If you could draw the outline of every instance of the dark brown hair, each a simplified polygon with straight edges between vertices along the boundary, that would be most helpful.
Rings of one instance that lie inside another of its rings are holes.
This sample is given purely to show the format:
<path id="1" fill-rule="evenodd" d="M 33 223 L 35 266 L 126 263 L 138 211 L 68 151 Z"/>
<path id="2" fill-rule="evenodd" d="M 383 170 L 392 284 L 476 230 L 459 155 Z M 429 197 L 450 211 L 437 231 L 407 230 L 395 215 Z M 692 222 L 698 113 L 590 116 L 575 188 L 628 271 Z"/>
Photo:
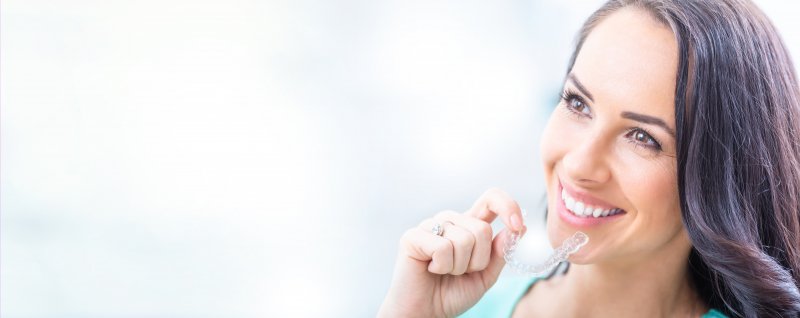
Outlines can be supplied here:
<path id="1" fill-rule="evenodd" d="M 730 316 L 753 317 L 800 317 L 800 149 L 800 88 L 790 56 L 772 23 L 752 2 L 742 0 L 610 0 L 584 23 L 569 65 L 571 69 L 584 41 L 594 27 L 613 12 L 626 7 L 640 9 L 673 30 L 679 49 L 679 64 L 676 81 L 675 108 L 677 146 L 678 182 L 682 218 L 693 246 L 688 262 L 693 284 L 706 303 Z"/>

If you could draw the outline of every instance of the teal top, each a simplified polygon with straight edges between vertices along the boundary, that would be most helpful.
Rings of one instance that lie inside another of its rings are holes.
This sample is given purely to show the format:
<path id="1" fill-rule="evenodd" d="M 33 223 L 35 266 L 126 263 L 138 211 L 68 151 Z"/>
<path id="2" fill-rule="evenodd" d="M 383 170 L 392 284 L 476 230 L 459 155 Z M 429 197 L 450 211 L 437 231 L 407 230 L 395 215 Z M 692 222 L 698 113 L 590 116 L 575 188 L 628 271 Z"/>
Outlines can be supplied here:
<path id="1" fill-rule="evenodd" d="M 529 279 L 514 277 L 506 277 L 505 280 L 502 276 L 484 295 L 476 305 L 458 317 L 463 318 L 507 317 L 511 317 L 514 310 L 518 302 L 522 298 L 537 279 L 536 277 Z M 728 317 L 713 308 L 702 316 L 702 318 L 726 318 Z"/>

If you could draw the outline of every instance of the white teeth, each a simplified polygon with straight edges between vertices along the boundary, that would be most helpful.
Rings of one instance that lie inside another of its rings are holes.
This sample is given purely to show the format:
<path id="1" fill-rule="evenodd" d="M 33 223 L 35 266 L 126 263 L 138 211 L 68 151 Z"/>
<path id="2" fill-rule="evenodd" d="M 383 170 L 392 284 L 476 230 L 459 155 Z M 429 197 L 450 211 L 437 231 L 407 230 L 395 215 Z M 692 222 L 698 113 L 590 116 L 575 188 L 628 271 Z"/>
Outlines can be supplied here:
<path id="1" fill-rule="evenodd" d="M 585 213 L 584 212 L 584 207 L 585 207 L 584 203 L 578 201 L 576 203 L 573 211 L 577 214 L 584 216 L 588 215 Z"/>
<path id="2" fill-rule="evenodd" d="M 618 208 L 610 209 L 604 209 L 587 205 L 584 203 L 576 200 L 568 195 L 565 189 L 562 188 L 561 197 L 564 202 L 567 209 L 571 211 L 576 215 L 580 217 L 596 217 L 594 218 L 609 216 L 617 214 L 622 211 Z"/>

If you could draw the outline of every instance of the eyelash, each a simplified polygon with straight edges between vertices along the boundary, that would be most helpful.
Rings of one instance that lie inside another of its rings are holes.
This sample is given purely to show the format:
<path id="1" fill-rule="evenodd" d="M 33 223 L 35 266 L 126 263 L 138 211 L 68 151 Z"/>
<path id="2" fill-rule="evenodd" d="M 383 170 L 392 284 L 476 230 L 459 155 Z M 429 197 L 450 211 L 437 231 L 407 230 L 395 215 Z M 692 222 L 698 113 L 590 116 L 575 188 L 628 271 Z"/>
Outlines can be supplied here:
<path id="1" fill-rule="evenodd" d="M 561 97 L 562 100 L 565 104 L 567 109 L 570 110 L 573 114 L 581 116 L 587 116 L 571 107 L 570 102 L 574 100 L 583 103 L 584 107 L 588 107 L 588 106 L 584 99 L 579 95 L 569 89 L 566 89 L 562 92 Z"/>
<path id="2" fill-rule="evenodd" d="M 662 149 L 660 142 L 654 138 L 652 134 L 646 129 L 638 127 L 631 128 L 624 136 L 629 137 L 627 140 L 635 146 L 643 146 L 652 151 L 656 152 L 660 152 Z M 570 89 L 565 89 L 561 95 L 561 99 L 570 114 L 580 117 L 587 117 L 591 118 L 591 116 L 577 110 L 572 106 L 572 102 L 575 101 L 580 102 L 584 108 L 589 107 L 582 97 Z M 644 138 L 649 139 L 652 143 L 643 142 L 630 138 L 633 136 L 638 133 L 642 133 Z"/>

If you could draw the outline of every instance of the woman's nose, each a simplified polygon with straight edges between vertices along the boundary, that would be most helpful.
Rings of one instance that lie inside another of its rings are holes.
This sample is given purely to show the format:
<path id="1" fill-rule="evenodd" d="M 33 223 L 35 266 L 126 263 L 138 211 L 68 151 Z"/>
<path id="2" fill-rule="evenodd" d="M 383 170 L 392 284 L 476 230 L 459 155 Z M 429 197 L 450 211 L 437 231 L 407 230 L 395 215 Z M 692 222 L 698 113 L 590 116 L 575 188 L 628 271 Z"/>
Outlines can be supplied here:
<path id="1" fill-rule="evenodd" d="M 610 152 L 609 146 L 598 137 L 588 139 L 569 148 L 562 160 L 562 164 L 567 175 L 573 182 L 587 186 L 594 184 L 602 184 L 609 180 L 611 176 L 607 158 Z"/>

